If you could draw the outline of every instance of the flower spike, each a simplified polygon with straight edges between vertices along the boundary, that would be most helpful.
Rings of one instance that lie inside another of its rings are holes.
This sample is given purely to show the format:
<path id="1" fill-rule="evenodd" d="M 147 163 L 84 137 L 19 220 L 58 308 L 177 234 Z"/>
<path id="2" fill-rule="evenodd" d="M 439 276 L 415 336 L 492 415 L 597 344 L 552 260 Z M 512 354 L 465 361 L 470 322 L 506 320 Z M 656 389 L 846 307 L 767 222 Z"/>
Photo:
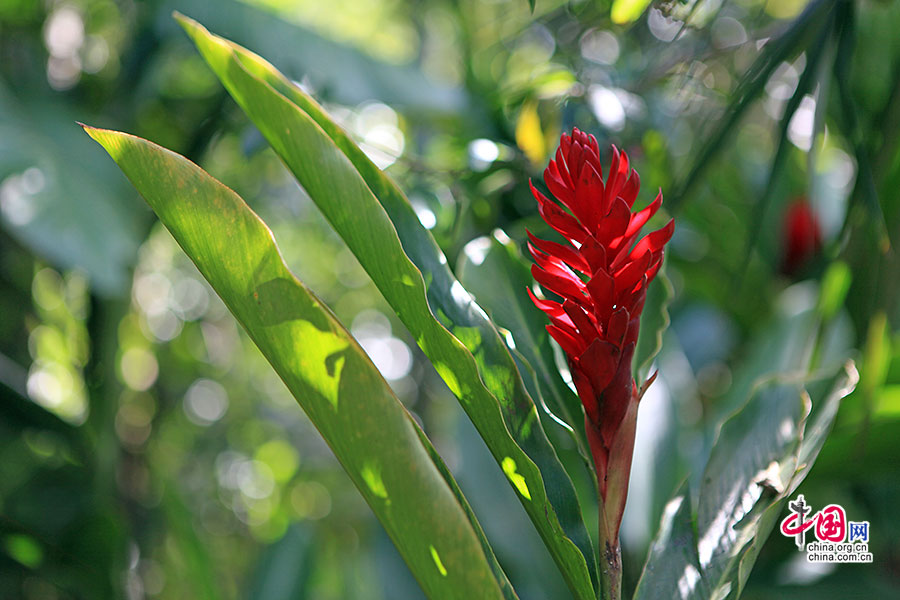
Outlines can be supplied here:
<path id="1" fill-rule="evenodd" d="M 662 191 L 648 207 L 632 213 L 640 184 L 638 174 L 631 168 L 627 154 L 613 146 L 611 164 L 604 182 L 597 139 L 575 128 L 571 135 L 563 134 L 555 157 L 544 172 L 544 181 L 559 205 L 530 185 L 544 221 L 570 243 L 567 245 L 540 239 L 529 233 L 528 247 L 535 261 L 531 271 L 535 279 L 546 290 L 561 298 L 562 302 L 538 298 L 528 290 L 532 300 L 552 321 L 546 328 L 566 354 L 572 376 L 585 413 L 585 428 L 597 474 L 600 508 L 600 532 L 604 596 L 618 600 L 621 593 L 621 563 L 618 535 L 625 504 L 633 451 L 638 402 L 655 375 L 639 386 L 632 377 L 632 363 L 647 286 L 661 267 L 665 244 L 673 237 L 674 221 L 641 238 L 641 229 L 658 211 L 662 202 Z"/>

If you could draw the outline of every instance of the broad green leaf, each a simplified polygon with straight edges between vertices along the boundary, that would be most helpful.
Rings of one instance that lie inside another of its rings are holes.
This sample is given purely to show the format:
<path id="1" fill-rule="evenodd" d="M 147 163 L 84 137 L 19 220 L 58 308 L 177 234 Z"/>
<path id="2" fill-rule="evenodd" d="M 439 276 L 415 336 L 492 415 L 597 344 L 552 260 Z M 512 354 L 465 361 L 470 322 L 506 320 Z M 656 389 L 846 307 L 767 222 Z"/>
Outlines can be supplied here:
<path id="1" fill-rule="evenodd" d="M 684 490 L 680 491 L 667 508 L 635 595 L 636 600 L 673 596 L 682 599 L 713 599 L 738 598 L 761 548 L 781 514 L 786 502 L 809 472 L 832 425 L 840 400 L 852 391 L 859 378 L 851 362 L 837 372 L 802 381 L 774 379 L 760 385 L 743 408 L 723 424 L 707 464 L 700 489 L 695 537 Z"/>
<path id="2" fill-rule="evenodd" d="M 825 398 L 824 402 L 814 402 L 803 428 L 803 436 L 800 443 L 798 464 L 799 468 L 788 488 L 788 495 L 793 493 L 808 473 L 823 447 L 829 435 L 842 400 L 853 392 L 861 379 L 853 361 L 848 361 L 838 373 L 832 377 L 822 377 L 808 381 L 805 386 L 810 398 Z"/>
<path id="3" fill-rule="evenodd" d="M 513 242 L 501 231 L 497 230 L 491 237 L 479 238 L 468 243 L 457 261 L 457 270 L 461 282 L 474 296 L 479 305 L 485 308 L 497 325 L 509 331 L 515 348 L 535 371 L 542 397 L 545 401 L 549 412 L 566 423 L 584 450 L 588 447 L 583 428 L 584 413 L 579 398 L 562 379 L 556 366 L 549 335 L 545 329 L 547 317 L 532 303 L 525 290 L 533 285 L 530 269 Z"/>
<path id="4" fill-rule="evenodd" d="M 652 0 L 614 0 L 611 7 L 611 20 L 615 23 L 621 25 L 630 23 L 638 19 L 650 4 Z"/>
<path id="5" fill-rule="evenodd" d="M 493 549 L 487 540 L 486 536 L 471 507 L 458 485 L 452 474 L 422 429 L 417 427 L 417 432 L 423 445 L 428 452 L 437 468 L 456 497 L 461 507 L 467 516 L 478 537 L 480 543 L 485 554 L 490 560 L 491 565 L 506 600 L 518 600 L 518 597 L 493 553 Z"/>
<path id="6" fill-rule="evenodd" d="M 500 335 L 485 314 L 451 272 L 440 249 L 397 186 L 383 174 L 313 100 L 261 58 L 209 32 L 193 20 L 178 17 L 199 50 L 241 108 L 250 117 L 352 251 L 460 402 L 509 480 L 577 598 L 595 597 L 596 563 L 572 483 L 545 434 L 533 402 Z"/>
<path id="7" fill-rule="evenodd" d="M 692 524 L 692 515 L 691 500 L 686 481 L 664 507 L 658 532 L 650 547 L 646 564 L 638 587 L 635 593 L 634 599 L 653 597 L 653 590 L 647 591 L 648 582 L 676 582 L 676 585 L 660 596 L 668 598 L 685 596 L 675 596 L 675 589 L 679 594 L 699 578 L 700 570 L 696 548 L 696 538 Z M 657 586 L 656 591 L 662 591 Z"/>
<path id="8" fill-rule="evenodd" d="M 238 196 L 188 160 L 147 141 L 126 134 L 86 127 L 87 132 L 109 152 L 252 338 L 309 416 L 384 526 L 429 598 L 505 597 L 497 576 L 470 512 L 463 505 L 420 430 L 360 347 L 334 316 L 286 267 L 269 229 Z"/>
<path id="9" fill-rule="evenodd" d="M 735 370 L 731 387 L 715 406 L 713 423 L 720 422 L 744 404 L 757 384 L 777 374 L 790 374 L 801 376 L 807 373 L 814 358 L 822 369 L 835 369 L 843 363 L 848 355 L 853 337 L 852 327 L 846 314 L 840 312 L 824 327 L 816 309 L 818 290 L 813 282 L 802 282 L 788 288 L 782 293 L 776 305 L 772 321 L 760 329 L 742 357 L 740 368 Z"/>
<path id="10" fill-rule="evenodd" d="M 806 382 L 804 401 L 808 411 L 799 427 L 801 438 L 797 454 L 796 469 L 784 490 L 763 512 L 759 519 L 735 524 L 735 528 L 741 530 L 743 539 L 749 539 L 748 543 L 737 555 L 737 566 L 731 568 L 727 577 L 722 579 L 718 589 L 713 590 L 713 597 L 725 597 L 738 598 L 742 592 L 755 562 L 769 534 L 783 515 L 785 505 L 809 473 L 819 454 L 830 432 L 841 401 L 852 392 L 859 380 L 859 375 L 852 362 L 848 362 L 840 371 L 831 375 L 817 377 Z M 726 590 L 734 591 L 729 597 L 724 595 Z M 811 398 L 817 399 L 810 406 Z M 760 482 L 763 486 L 769 482 Z"/>
<path id="11" fill-rule="evenodd" d="M 788 482 L 798 467 L 800 429 L 809 407 L 800 384 L 773 381 L 760 386 L 745 407 L 723 424 L 706 466 L 700 488 L 697 521 L 697 547 L 703 582 L 695 590 L 694 597 L 715 596 L 718 591 L 731 586 L 735 578 L 734 569 L 742 551 L 758 536 L 767 537 L 769 529 L 760 530 L 759 512 L 782 498 Z"/>

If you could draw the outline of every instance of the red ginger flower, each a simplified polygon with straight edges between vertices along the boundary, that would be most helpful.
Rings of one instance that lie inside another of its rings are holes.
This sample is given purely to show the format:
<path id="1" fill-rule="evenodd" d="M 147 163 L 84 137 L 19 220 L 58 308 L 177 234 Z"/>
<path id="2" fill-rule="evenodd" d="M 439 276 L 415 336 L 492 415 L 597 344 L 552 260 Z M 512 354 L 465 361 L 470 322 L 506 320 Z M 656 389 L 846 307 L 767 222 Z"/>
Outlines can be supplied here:
<path id="1" fill-rule="evenodd" d="M 783 238 L 784 252 L 782 266 L 782 272 L 788 275 L 795 275 L 815 256 L 822 250 L 822 237 L 821 228 L 817 217 L 809 202 L 801 197 L 792 202 L 785 212 L 783 226 Z"/>
<path id="2" fill-rule="evenodd" d="M 673 234 L 674 221 L 638 240 L 643 226 L 658 210 L 662 201 L 661 191 L 650 205 L 634 214 L 631 210 L 639 191 L 639 175 L 629 167 L 628 156 L 613 146 L 610 172 L 604 184 L 597 140 L 575 128 L 571 136 L 563 134 L 555 157 L 544 172 L 544 180 L 551 193 L 571 214 L 530 186 L 544 221 L 570 242 L 570 246 L 536 238 L 529 232 L 529 248 L 536 262 L 531 274 L 544 288 L 563 298 L 563 303 L 536 298 L 529 290 L 533 302 L 550 317 L 549 333 L 566 353 L 572 376 L 585 411 L 585 426 L 596 468 L 602 505 L 601 532 L 614 551 L 618 550 L 618 535 L 630 471 L 639 391 L 632 375 L 632 363 L 647 286 L 662 265 L 663 247 Z"/>

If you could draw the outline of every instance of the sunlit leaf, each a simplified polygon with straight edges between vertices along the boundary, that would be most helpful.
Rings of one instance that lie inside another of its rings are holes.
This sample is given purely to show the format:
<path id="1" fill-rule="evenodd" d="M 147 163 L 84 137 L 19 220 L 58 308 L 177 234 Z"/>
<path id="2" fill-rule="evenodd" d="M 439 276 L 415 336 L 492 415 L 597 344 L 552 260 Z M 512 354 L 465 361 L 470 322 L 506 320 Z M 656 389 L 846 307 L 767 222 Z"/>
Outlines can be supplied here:
<path id="1" fill-rule="evenodd" d="M 650 4 L 652 0 L 614 0 L 611 7 L 611 18 L 614 23 L 621 25 L 630 23 L 638 19 Z"/>
<path id="2" fill-rule="evenodd" d="M 668 505 L 635 594 L 635 600 L 669 597 L 683 599 L 713 599 L 738 598 L 762 546 L 783 511 L 785 503 L 809 472 L 831 428 L 840 400 L 852 391 L 859 378 L 851 362 L 835 373 L 820 375 L 805 381 L 773 380 L 759 386 L 744 407 L 724 423 L 713 448 L 702 479 L 696 523 L 692 525 L 689 502 L 683 488 Z"/>
<path id="3" fill-rule="evenodd" d="M 29 535 L 10 535 L 3 537 L 3 546 L 5 551 L 9 556 L 22 565 L 31 569 L 37 569 L 43 561 L 44 552 L 41 546 Z"/>
<path id="4" fill-rule="evenodd" d="M 863 368 L 860 387 L 863 394 L 867 396 L 873 395 L 876 389 L 883 385 L 886 378 L 891 357 L 891 350 L 890 331 L 886 313 L 880 310 L 872 318 L 869 323 L 863 359 Z"/>
<path id="5" fill-rule="evenodd" d="M 536 101 L 526 101 L 522 106 L 516 124 L 515 135 L 516 143 L 533 165 L 540 165 L 546 160 L 547 147 L 541 125 Z"/>
<path id="6" fill-rule="evenodd" d="M 766 0 L 764 9 L 767 13 L 776 18 L 781 19 L 786 19 L 794 17 L 801 11 L 808 2 L 808 0 Z"/>
<path id="7" fill-rule="evenodd" d="M 530 269 L 513 242 L 498 230 L 491 237 L 479 238 L 467 244 L 457 263 L 457 271 L 462 282 L 488 312 L 496 324 L 509 331 L 515 348 L 534 370 L 540 385 L 540 390 L 550 412 L 565 422 L 584 448 L 588 448 L 583 429 L 584 413 L 579 399 L 563 380 L 557 370 L 549 335 L 546 331 L 547 318 L 532 302 L 525 291 L 534 284 Z"/>
<path id="8" fill-rule="evenodd" d="M 366 156 L 311 98 L 259 57 L 205 30 L 193 20 L 180 17 L 181 23 L 232 96 L 261 131 L 366 270 L 472 420 L 499 465 L 512 460 L 521 479 L 509 480 L 577 598 L 594 597 L 595 561 L 572 483 L 564 470 L 540 423 L 536 408 L 498 331 L 448 268 L 445 257 L 400 190 Z"/>
<path id="9" fill-rule="evenodd" d="M 823 275 L 819 299 L 818 310 L 823 320 L 828 320 L 835 316 L 843 305 L 852 281 L 852 273 L 847 263 L 840 261 L 833 261 Z"/>
<path id="10" fill-rule="evenodd" d="M 448 484 L 446 471 L 413 420 L 361 348 L 327 308 L 287 269 L 270 231 L 241 198 L 186 159 L 138 137 L 87 127 L 88 133 L 106 148 L 261 350 L 328 443 L 393 540 L 429 598 L 489 597 L 508 600 L 482 543 L 471 514 L 461 504 L 457 491 Z"/>

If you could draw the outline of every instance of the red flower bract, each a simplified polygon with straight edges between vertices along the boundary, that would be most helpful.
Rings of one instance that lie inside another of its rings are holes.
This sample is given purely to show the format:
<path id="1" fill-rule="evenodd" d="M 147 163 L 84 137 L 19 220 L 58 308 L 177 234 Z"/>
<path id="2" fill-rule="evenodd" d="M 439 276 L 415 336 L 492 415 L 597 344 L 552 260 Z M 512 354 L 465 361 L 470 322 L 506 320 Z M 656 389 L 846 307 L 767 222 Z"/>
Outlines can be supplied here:
<path id="1" fill-rule="evenodd" d="M 782 272 L 788 275 L 796 275 L 806 263 L 821 251 L 822 245 L 822 237 L 821 228 L 817 216 L 808 201 L 804 198 L 799 198 L 790 204 L 784 214 L 783 229 L 783 242 L 784 250 L 782 268 Z"/>
<path id="2" fill-rule="evenodd" d="M 615 541 L 624 503 L 633 446 L 638 390 L 632 375 L 632 363 L 647 286 L 661 267 L 664 245 L 672 237 L 674 221 L 640 239 L 641 229 L 658 210 L 662 201 L 661 191 L 650 205 L 636 213 L 631 210 L 639 191 L 640 177 L 630 167 L 627 155 L 613 146 L 610 170 L 604 183 L 597 139 L 575 128 L 571 136 L 562 134 L 560 146 L 544 173 L 545 186 L 568 211 L 530 186 L 544 221 L 570 243 L 566 245 L 537 238 L 530 233 L 528 247 L 536 263 L 531 267 L 534 278 L 547 290 L 562 298 L 562 302 L 539 299 L 529 290 L 532 300 L 552 321 L 547 330 L 566 353 L 574 382 L 584 408 L 587 434 L 596 467 L 601 499 L 614 505 L 605 507 Z"/>

